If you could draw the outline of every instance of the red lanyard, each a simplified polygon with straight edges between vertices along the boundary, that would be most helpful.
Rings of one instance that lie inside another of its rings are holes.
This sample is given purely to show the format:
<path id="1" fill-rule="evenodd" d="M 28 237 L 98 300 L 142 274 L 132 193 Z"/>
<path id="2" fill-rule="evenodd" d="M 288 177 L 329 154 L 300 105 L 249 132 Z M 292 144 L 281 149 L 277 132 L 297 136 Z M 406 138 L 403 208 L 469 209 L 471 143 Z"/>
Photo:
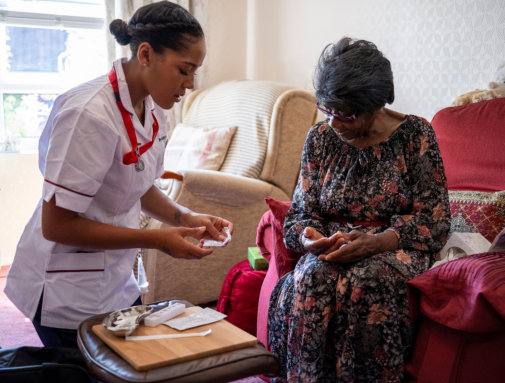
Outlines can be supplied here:
<path id="1" fill-rule="evenodd" d="M 152 110 L 151 113 L 154 121 L 152 126 L 153 130 L 151 141 L 139 147 L 135 131 L 130 114 L 127 111 L 124 107 L 120 99 L 117 78 L 115 68 L 113 66 L 108 76 L 113 89 L 117 104 L 122 116 L 125 127 L 127 131 L 132 148 L 130 152 L 125 153 L 123 157 L 123 164 L 128 165 L 134 163 L 137 171 L 140 171 L 144 169 L 144 164 L 140 157 L 144 153 L 153 145 L 155 139 L 159 129 L 158 122 Z"/>

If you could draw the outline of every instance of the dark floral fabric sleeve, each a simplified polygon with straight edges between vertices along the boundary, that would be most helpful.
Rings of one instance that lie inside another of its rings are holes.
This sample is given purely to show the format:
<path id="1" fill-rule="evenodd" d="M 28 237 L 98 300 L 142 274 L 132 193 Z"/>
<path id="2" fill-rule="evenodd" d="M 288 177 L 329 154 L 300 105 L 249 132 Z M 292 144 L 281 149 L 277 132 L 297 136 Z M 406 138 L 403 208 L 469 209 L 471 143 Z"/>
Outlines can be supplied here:
<path id="1" fill-rule="evenodd" d="M 411 212 L 407 214 L 402 213 L 391 216 L 392 228 L 399 234 L 399 248 L 435 252 L 440 251 L 445 244 L 450 227 L 450 211 L 446 177 L 441 155 L 433 128 L 426 120 L 419 118 L 412 122 L 417 125 L 417 129 L 413 129 L 404 155 L 405 165 L 410 178 Z M 403 162 L 403 158 L 399 158 L 399 162 Z"/>
<path id="2" fill-rule="evenodd" d="M 303 253 L 304 249 L 300 241 L 300 235 L 306 227 L 312 227 L 317 230 L 326 235 L 323 219 L 320 215 L 319 198 L 320 191 L 319 174 L 323 157 L 323 147 L 319 144 L 320 135 L 317 133 L 320 123 L 312 127 L 307 135 L 302 154 L 300 172 L 297 185 L 294 191 L 291 207 L 286 216 L 284 224 L 284 241 L 287 248 L 296 251 Z"/>

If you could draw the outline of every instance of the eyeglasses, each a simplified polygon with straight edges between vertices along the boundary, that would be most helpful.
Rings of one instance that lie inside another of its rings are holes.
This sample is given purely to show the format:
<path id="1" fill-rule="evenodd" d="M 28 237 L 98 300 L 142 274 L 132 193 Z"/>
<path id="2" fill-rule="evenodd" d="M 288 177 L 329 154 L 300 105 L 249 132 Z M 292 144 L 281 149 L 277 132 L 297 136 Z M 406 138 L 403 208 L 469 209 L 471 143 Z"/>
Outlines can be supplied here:
<path id="1" fill-rule="evenodd" d="M 340 112 L 336 111 L 331 111 L 322 107 L 319 102 L 318 103 L 317 101 L 316 106 L 320 111 L 324 113 L 327 118 L 333 117 L 334 118 L 342 122 L 348 123 L 352 123 L 356 118 L 355 114 L 349 115 L 351 116 L 346 116 Z"/>

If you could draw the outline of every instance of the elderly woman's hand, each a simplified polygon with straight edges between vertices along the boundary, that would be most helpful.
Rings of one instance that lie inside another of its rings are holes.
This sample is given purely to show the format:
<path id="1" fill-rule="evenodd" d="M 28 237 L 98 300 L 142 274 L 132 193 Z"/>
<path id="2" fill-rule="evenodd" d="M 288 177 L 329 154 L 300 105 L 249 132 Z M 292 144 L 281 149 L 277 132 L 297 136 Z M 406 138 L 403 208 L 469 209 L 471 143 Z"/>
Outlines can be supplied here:
<path id="1" fill-rule="evenodd" d="M 373 235 L 354 230 L 347 234 L 341 234 L 340 239 L 336 242 L 338 249 L 331 248 L 327 251 L 321 252 L 318 258 L 322 260 L 339 263 L 349 263 L 358 261 L 362 259 L 385 251 L 396 250 L 398 247 L 398 239 L 395 233 L 391 231 L 386 231 L 382 233 Z"/>
<path id="2" fill-rule="evenodd" d="M 306 227 L 301 236 L 301 241 L 304 248 L 306 252 L 309 252 L 315 255 L 318 255 L 322 253 L 329 253 L 339 248 L 342 243 L 347 240 L 342 237 L 342 232 L 338 232 L 329 237 L 326 237 L 315 229 L 311 227 Z"/>

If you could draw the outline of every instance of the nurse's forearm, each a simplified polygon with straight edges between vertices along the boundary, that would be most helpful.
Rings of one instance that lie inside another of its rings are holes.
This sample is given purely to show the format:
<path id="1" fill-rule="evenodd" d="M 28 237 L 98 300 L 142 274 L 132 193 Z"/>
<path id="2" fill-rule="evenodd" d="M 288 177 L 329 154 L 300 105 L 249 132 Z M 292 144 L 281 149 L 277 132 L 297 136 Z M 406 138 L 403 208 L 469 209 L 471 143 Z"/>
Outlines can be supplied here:
<path id="1" fill-rule="evenodd" d="M 160 191 L 159 188 L 153 185 L 141 198 L 141 208 L 146 214 L 160 221 L 176 226 L 185 226 L 185 216 L 194 213 L 189 209 L 184 207 L 176 203 Z"/>
<path id="2" fill-rule="evenodd" d="M 42 232 L 44 237 L 48 240 L 71 246 L 89 249 L 111 249 L 134 248 L 160 248 L 162 237 L 157 230 L 144 230 L 121 227 L 105 224 L 82 217 L 72 211 L 56 206 L 54 197 L 48 202 L 43 201 L 42 214 Z"/>

